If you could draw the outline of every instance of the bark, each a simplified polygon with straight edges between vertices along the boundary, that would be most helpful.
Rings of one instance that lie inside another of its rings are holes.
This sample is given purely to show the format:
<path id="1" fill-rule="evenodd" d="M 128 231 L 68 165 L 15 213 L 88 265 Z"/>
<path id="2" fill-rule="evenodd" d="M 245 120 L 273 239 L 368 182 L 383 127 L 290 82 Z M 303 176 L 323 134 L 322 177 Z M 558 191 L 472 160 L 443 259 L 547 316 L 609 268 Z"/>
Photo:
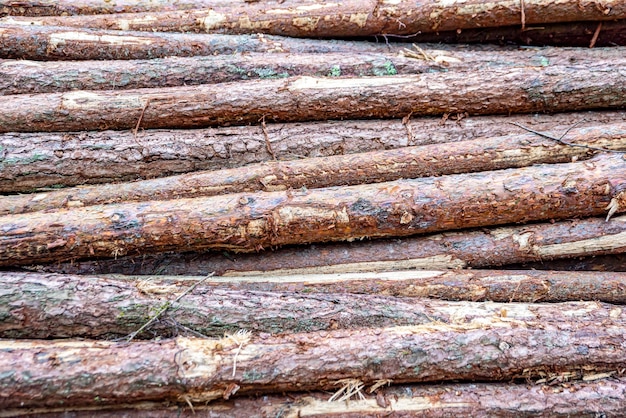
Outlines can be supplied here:
<path id="1" fill-rule="evenodd" d="M 313 189 L 335 186 L 385 182 L 401 179 L 495 170 L 528 166 L 540 163 L 561 163 L 591 158 L 590 149 L 569 146 L 534 135 L 524 134 L 457 142 L 452 148 L 449 144 L 429 145 L 392 150 L 327 157 L 312 158 L 288 162 L 270 162 L 226 170 L 197 172 L 171 177 L 127 183 L 77 187 L 31 195 L 4 196 L 0 201 L 0 215 L 24 213 L 33 211 L 134 201 L 162 200 L 220 195 L 230 193 L 295 189 Z M 595 147 L 626 150 L 626 123 L 572 130 L 567 140 Z"/>
<path id="2" fill-rule="evenodd" d="M 37 212 L 0 217 L 0 265 L 18 265 L 94 257 L 110 257 L 155 252 L 214 249 L 250 252 L 274 246 L 375 237 L 403 236 L 455 229 L 606 214 L 610 204 L 620 212 L 626 209 L 626 161 L 619 155 L 602 155 L 584 162 L 424 178 L 345 187 L 294 191 L 245 193 L 199 198 L 103 205 L 50 212 Z"/>
<path id="3" fill-rule="evenodd" d="M 600 324 L 585 319 L 586 309 L 555 311 L 555 316 L 542 316 L 539 321 L 491 316 L 468 322 L 461 317 L 454 324 L 433 323 L 413 326 L 294 334 L 280 336 L 254 335 L 247 341 L 226 337 L 220 340 L 179 338 L 172 340 L 126 343 L 83 341 L 5 340 L 0 343 L 0 383 L 4 389 L 0 395 L 0 405 L 3 409 L 21 407 L 64 407 L 76 405 L 101 405 L 160 400 L 203 402 L 230 397 L 235 392 L 239 395 L 315 390 L 336 390 L 339 379 L 359 379 L 367 387 L 384 378 L 399 383 L 458 380 L 508 380 L 518 377 L 534 378 L 541 373 L 559 373 L 586 370 L 594 372 L 615 371 L 623 368 L 626 361 L 624 342 L 626 331 L 621 308 L 607 306 Z"/>
<path id="4" fill-rule="evenodd" d="M 605 255 L 581 257 L 571 260 L 555 260 L 540 262 L 531 262 L 514 264 L 503 266 L 506 269 L 530 269 L 541 270 L 576 271 L 593 271 L 616 272 L 622 272 L 626 271 L 626 254 L 615 254 L 611 255 Z"/>
<path id="5" fill-rule="evenodd" d="M 182 57 L 255 52 L 259 53 L 280 52 L 299 53 L 365 51 L 371 49 L 367 44 L 343 41 L 324 41 L 305 39 L 293 39 L 260 34 L 248 35 L 190 34 L 159 33 L 155 32 L 109 31 L 78 28 L 34 26 L 34 27 L 0 24 L 0 58 L 39 60 L 119 60 L 160 58 L 174 56 Z"/>
<path id="6" fill-rule="evenodd" d="M 217 170 L 241 166 L 252 163 L 272 160 L 261 126 L 166 131 L 152 130 L 141 132 L 135 137 L 132 132 L 113 131 L 69 133 L 11 133 L 0 135 L 0 192 L 26 192 L 43 187 L 56 187 L 152 178 L 200 170 Z M 405 125 L 399 120 L 353 121 L 339 121 L 304 124 L 267 124 L 266 129 L 272 152 L 278 160 L 292 160 L 297 158 L 325 156 L 398 148 L 413 145 L 436 144 L 510 134 L 514 128 L 507 122 L 515 122 L 558 136 L 573 124 L 583 121 L 582 126 L 626 122 L 626 112 L 589 112 L 568 114 L 498 117 L 467 117 L 455 122 L 456 115 L 446 122 L 433 118 L 411 118 Z M 407 126 L 412 134 L 409 138 Z"/>
<path id="7" fill-rule="evenodd" d="M 428 324 L 433 321 L 453 325 L 459 316 L 472 320 L 504 314 L 510 320 L 529 320 L 529 312 L 533 313 L 533 320 L 553 316 L 558 312 L 584 310 L 587 320 L 607 318 L 612 308 L 591 303 L 575 302 L 558 304 L 534 305 L 510 302 L 514 300 L 535 301 L 590 300 L 597 299 L 625 303 L 626 275 L 595 273 L 499 272 L 482 272 L 404 271 L 395 273 L 291 276 L 270 278 L 219 278 L 208 284 L 200 284 L 178 301 L 174 300 L 202 278 L 196 277 L 169 277 L 164 280 L 111 278 L 99 276 L 62 275 L 10 272 L 0 273 L 2 288 L 0 310 L 3 320 L 0 326 L 0 338 L 113 338 L 128 335 L 139 329 L 164 306 L 170 306 L 155 324 L 136 337 L 141 338 L 165 337 L 188 334 L 218 337 L 244 329 L 259 333 L 274 334 Z M 418 298 L 423 296 L 442 299 L 465 300 L 486 300 L 491 298 L 510 303 L 451 302 Z"/>
<path id="8" fill-rule="evenodd" d="M 257 254 L 231 254 L 227 252 L 197 253 L 151 254 L 136 257 L 121 257 L 117 259 L 52 264 L 44 266 L 32 266 L 28 269 L 71 274 L 126 274 L 205 275 L 213 270 L 218 275 L 272 275 L 375 272 L 409 269 L 437 269 L 482 268 L 535 261 L 539 264 L 548 260 L 569 259 L 563 263 L 574 263 L 571 259 L 575 257 L 609 254 L 621 254 L 626 252 L 626 216 L 613 217 L 610 222 L 597 218 L 519 226 L 444 233 L 420 237 L 289 247 Z"/>
<path id="9" fill-rule="evenodd" d="M 625 414 L 626 379 L 613 374 L 610 379 L 567 381 L 555 386 L 508 383 L 449 383 L 430 386 L 422 385 L 397 385 L 381 388 L 369 394 L 369 388 L 363 391 L 364 400 L 353 399 L 347 402 L 328 402 L 330 394 L 322 392 L 294 393 L 279 395 L 268 395 L 261 397 L 243 397 L 225 401 L 215 401 L 205 405 L 193 405 L 193 412 L 188 405 L 165 405 L 161 403 L 145 403 L 95 408 L 61 408 L 62 412 L 53 412 L 49 409 L 37 409 L 25 415 L 23 410 L 9 410 L 7 414 L 53 418 L 114 417 L 143 417 L 156 418 L 205 416 L 218 417 L 274 417 L 278 416 L 290 418 L 303 417 L 369 417 L 376 418 L 390 413 L 393 417 L 415 417 L 417 413 L 421 416 L 434 418 L 456 416 L 525 417 L 575 417 L 620 416 Z M 592 379 L 599 375 L 589 372 L 576 374 L 587 379 Z"/>
<path id="10" fill-rule="evenodd" d="M 406 35 L 452 30 L 520 25 L 542 25 L 548 23 L 587 21 L 609 21 L 626 18 L 626 2 L 614 1 L 607 5 L 599 1 L 590 1 L 583 4 L 545 0 L 526 0 L 523 4 L 506 1 L 487 2 L 483 0 L 453 1 L 444 3 L 422 2 L 403 0 L 387 3 L 376 0 L 348 0 L 338 3 L 312 1 L 285 6 L 270 3 L 236 4 L 229 7 L 176 11 L 79 16 L 39 17 L 3 17 L 0 22 L 27 25 L 50 25 L 125 30 L 225 33 L 232 34 L 261 33 L 298 37 L 344 38 L 385 34 Z"/>
<path id="11" fill-rule="evenodd" d="M 278 80 L 254 80 L 213 85 L 98 92 L 82 91 L 11 96 L 0 109 L 0 132 L 21 131 L 68 131 L 106 129 L 134 129 L 139 124 L 144 128 L 177 128 L 256 123 L 263 119 L 280 122 L 359 118 L 395 118 L 410 115 L 441 115 L 447 113 L 467 112 L 471 114 L 550 112 L 622 107 L 626 105 L 626 74 L 620 71 L 626 63 L 626 58 L 610 63 L 578 68 L 555 66 L 547 68 L 492 69 L 473 73 L 471 78 L 464 72 L 455 72 L 398 76 L 351 78 L 317 78 L 305 76 Z"/>
<path id="12" fill-rule="evenodd" d="M 623 58 L 624 52 L 620 49 L 604 49 L 564 50 L 556 48 L 532 49 L 522 49 L 506 47 L 423 45 L 419 47 L 433 59 L 417 58 L 422 55 L 410 44 L 382 44 L 378 45 L 361 42 L 354 50 L 369 48 L 370 51 L 317 54 L 260 54 L 256 53 L 202 57 L 171 57 L 143 60 L 85 61 L 80 62 L 56 61 L 34 63 L 22 60 L 0 61 L 0 95 L 53 92 L 71 90 L 91 90 L 124 89 L 206 84 L 258 78 L 279 78 L 302 75 L 319 76 L 377 76 L 395 74 L 412 74 L 483 68 L 547 67 L 555 65 L 597 65 L 602 62 L 608 63 Z M 409 54 L 405 49 L 413 50 L 411 57 L 404 57 L 402 52 Z"/>

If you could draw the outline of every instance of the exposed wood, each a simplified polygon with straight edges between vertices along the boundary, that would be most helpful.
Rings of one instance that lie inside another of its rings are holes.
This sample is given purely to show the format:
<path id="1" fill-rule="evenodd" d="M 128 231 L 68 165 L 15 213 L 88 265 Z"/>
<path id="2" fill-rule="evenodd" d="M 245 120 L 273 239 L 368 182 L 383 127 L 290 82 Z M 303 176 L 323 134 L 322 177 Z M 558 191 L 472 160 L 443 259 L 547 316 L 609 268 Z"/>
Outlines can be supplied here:
<path id="1" fill-rule="evenodd" d="M 427 145 L 393 150 L 306 159 L 287 162 L 269 162 L 226 170 L 197 172 L 176 176 L 136 182 L 77 187 L 31 195 L 6 196 L 0 199 L 0 215 L 100 204 L 210 196 L 239 192 L 272 191 L 303 188 L 307 189 L 390 181 L 401 179 L 494 170 L 528 166 L 540 163 L 560 163 L 591 158 L 590 149 L 569 146 L 532 134 L 523 134 L 456 142 L 453 148 L 448 144 Z M 568 135 L 567 140 L 577 144 L 626 151 L 626 123 L 574 129 Z"/>
<path id="2" fill-rule="evenodd" d="M 622 107 L 626 105 L 626 75 L 621 70 L 626 64 L 626 58 L 579 69 L 561 65 L 543 68 L 492 69 L 474 72 L 470 78 L 465 72 L 454 72 L 397 76 L 352 78 L 318 78 L 305 76 L 274 80 L 254 80 L 220 84 L 169 88 L 135 89 L 120 91 L 78 91 L 63 93 L 29 94 L 0 98 L 0 132 L 69 131 L 103 129 L 134 129 L 141 115 L 141 128 L 177 128 L 256 123 L 263 118 L 267 121 L 302 121 L 353 118 L 395 118 L 410 115 L 441 115 L 446 113 L 495 114 L 567 111 Z"/>
<path id="3" fill-rule="evenodd" d="M 606 215 L 609 202 L 615 201 L 617 212 L 626 211 L 626 162 L 621 155 L 604 154 L 585 162 L 536 166 L 524 168 L 403 180 L 375 184 L 293 191 L 243 193 L 209 197 L 103 205 L 46 212 L 0 216 L 0 265 L 19 265 L 94 257 L 109 257 L 156 252 L 214 249 L 250 252 L 274 246 L 375 237 L 403 236 L 455 229 L 576 217 Z"/>
<path id="4" fill-rule="evenodd" d="M 172 340 L 124 343 L 86 341 L 0 340 L 0 406 L 4 409 L 20 407 L 65 407 L 75 405 L 102 405 L 155 400 L 199 403 L 238 395 L 315 390 L 336 390 L 339 379 L 358 379 L 368 387 L 383 379 L 389 379 L 397 383 L 457 380 L 509 380 L 516 377 L 536 377 L 541 373 L 571 372 L 582 369 L 599 373 L 621 370 L 626 362 L 626 352 L 623 348 L 626 331 L 623 309 L 616 306 L 587 303 L 585 309 L 578 303 L 575 309 L 552 309 L 554 315 L 538 317 L 531 309 L 520 312 L 520 319 L 507 317 L 505 312 L 485 317 L 479 304 L 474 311 L 465 311 L 453 325 L 436 322 L 414 326 L 330 331 L 272 336 L 265 334 L 254 334 L 245 339 L 226 337 L 220 340 L 179 338 Z M 464 316 L 478 318 L 468 321 Z"/>
<path id="5" fill-rule="evenodd" d="M 200 32 L 240 34 L 245 33 L 265 33 L 284 36 L 340 38 L 386 34 L 405 35 L 451 30 L 495 27 L 521 24 L 522 3 L 503 0 L 497 1 L 474 0 L 470 1 L 457 0 L 443 3 L 402 0 L 383 2 L 376 0 L 345 0 L 337 3 L 318 1 L 302 1 L 289 5 L 262 2 L 247 4 L 237 3 L 231 6 L 192 10 L 102 15 L 43 17 L 32 18 L 22 17 L 3 17 L 0 22 L 27 25 L 52 25 L 126 30 Z M 586 21 L 607 21 L 626 18 L 626 2 L 618 0 L 609 3 L 593 0 L 584 3 L 562 2 L 547 0 L 524 0 L 524 25 L 541 25 L 547 23 Z"/>
<path id="6" fill-rule="evenodd" d="M 157 130 L 142 131 L 135 137 L 132 131 L 117 131 L 65 133 L 14 133 L 0 134 L 0 192 L 25 192 L 48 186 L 56 187 L 160 177 L 192 171 L 221 169 L 242 166 L 246 164 L 271 160 L 261 126 L 242 126 L 238 127 L 167 131 Z M 475 139 L 480 137 L 505 135 L 519 129 L 508 124 L 514 122 L 559 136 L 569 127 L 582 121 L 581 127 L 626 122 L 626 112 L 571 112 L 552 115 L 530 115 L 463 117 L 457 122 L 458 115 L 450 115 L 449 119 L 411 117 L 406 126 L 399 120 L 351 121 L 336 121 L 305 124 L 266 124 L 266 130 L 272 149 L 278 160 L 323 156 L 399 148 L 409 145 L 423 145 Z M 407 134 L 407 126 L 412 130 L 411 139 Z"/>
<path id="7" fill-rule="evenodd" d="M 573 378 L 593 379 L 572 381 L 568 374 L 548 375 L 555 380 L 552 385 L 521 383 L 452 383 L 432 385 L 394 385 L 390 387 L 384 386 L 369 394 L 370 386 L 363 390 L 364 400 L 352 399 L 346 402 L 327 402 L 331 395 L 322 392 L 292 393 L 281 395 L 266 395 L 262 397 L 241 397 L 226 401 L 215 401 L 208 404 L 195 404 L 193 412 L 187 404 L 167 405 L 149 402 L 113 406 L 35 409 L 31 411 L 14 409 L 0 413 L 0 417 L 31 416 L 50 418 L 84 418 L 89 417 L 110 418 L 122 416 L 130 418 L 139 417 L 159 418 L 209 416 L 219 418 L 237 418 L 242 417 L 261 418 L 278 416 L 288 418 L 311 417 L 366 417 L 377 418 L 389 414 L 394 417 L 405 417 L 426 416 L 435 418 L 455 416 L 540 417 L 593 417 L 600 413 L 609 416 L 620 416 L 625 414 L 626 379 L 613 372 L 608 380 L 595 372 L 582 370 L 575 373 Z"/>
<path id="8" fill-rule="evenodd" d="M 536 262 L 539 266 L 545 260 L 570 259 L 574 257 L 608 254 L 621 254 L 626 252 L 626 216 L 612 218 L 608 223 L 604 218 L 596 218 L 519 226 L 444 233 L 418 237 L 305 246 L 288 247 L 256 254 L 234 254 L 226 252 L 196 253 L 150 254 L 136 257 L 120 257 L 116 259 L 63 263 L 28 267 L 37 270 L 73 274 L 128 274 L 205 275 L 213 270 L 219 275 L 274 275 L 365 272 L 417 269 L 483 268 L 523 262 Z"/>

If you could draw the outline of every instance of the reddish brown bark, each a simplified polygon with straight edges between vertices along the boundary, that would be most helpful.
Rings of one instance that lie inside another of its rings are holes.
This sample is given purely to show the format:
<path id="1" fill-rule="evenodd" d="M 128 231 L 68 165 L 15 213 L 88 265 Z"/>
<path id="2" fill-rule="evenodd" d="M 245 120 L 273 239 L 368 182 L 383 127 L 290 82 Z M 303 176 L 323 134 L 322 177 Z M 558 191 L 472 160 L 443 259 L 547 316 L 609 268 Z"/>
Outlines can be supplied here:
<path id="1" fill-rule="evenodd" d="M 269 162 L 227 170 L 196 172 L 178 176 L 128 183 L 78 187 L 32 195 L 21 195 L 9 196 L 0 199 L 0 215 L 15 214 L 41 210 L 124 202 L 210 196 L 240 192 L 271 191 L 306 188 L 306 189 L 367 183 L 376 183 L 401 179 L 494 170 L 528 166 L 540 163 L 559 163 L 591 158 L 590 149 L 569 146 L 532 134 L 523 134 L 456 142 L 452 148 L 449 144 L 429 145 L 392 150 L 327 157 L 311 158 L 288 162 Z M 626 123 L 573 129 L 566 140 L 595 147 L 626 150 Z"/>
<path id="2" fill-rule="evenodd" d="M 67 131 L 105 129 L 134 129 L 140 120 L 142 128 L 193 127 L 254 123 L 264 118 L 269 121 L 302 121 L 353 118 L 385 118 L 465 112 L 476 114 L 549 112 L 622 107 L 626 105 L 626 74 L 620 71 L 626 63 L 626 58 L 609 63 L 574 69 L 568 66 L 556 66 L 545 68 L 492 69 L 471 73 L 455 72 L 383 77 L 341 78 L 294 77 L 283 80 L 255 80 L 214 85 L 98 92 L 82 91 L 13 96 L 0 107 L 0 132 L 23 131 Z"/>
<path id="3" fill-rule="evenodd" d="M 131 131 L 117 131 L 66 133 L 9 133 L 0 135 L 0 192 L 27 192 L 41 187 L 113 182 L 158 177 L 198 170 L 215 170 L 241 166 L 252 163 L 272 160 L 261 126 L 166 131 L 152 130 L 139 132 L 136 138 Z M 590 126 L 626 122 L 626 112 L 587 112 L 550 115 L 467 117 L 455 122 L 457 115 L 452 115 L 447 122 L 436 118 L 411 118 L 405 126 L 400 120 L 339 121 L 304 124 L 267 124 L 266 130 L 273 154 L 279 160 L 292 160 L 298 158 L 324 156 L 399 148 L 409 145 L 423 145 L 475 139 L 481 137 L 506 135 L 517 129 L 507 122 L 515 122 L 558 136 L 573 124 L 583 122 L 580 126 Z"/>
<path id="4" fill-rule="evenodd" d="M 406 35 L 451 30 L 519 25 L 539 25 L 547 23 L 586 21 L 608 21 L 626 18 L 626 2 L 614 1 L 607 5 L 599 1 L 590 1 L 583 4 L 545 0 L 527 0 L 523 4 L 504 1 L 488 2 L 484 0 L 458 1 L 442 3 L 406 1 L 381 2 L 377 0 L 346 0 L 339 3 L 331 3 L 319 1 L 300 2 L 290 5 L 280 5 L 269 3 L 237 4 L 227 7 L 178 11 L 82 16 L 41 17 L 37 18 L 4 17 L 0 20 L 9 23 L 18 22 L 25 25 L 51 25 L 129 30 L 232 33 L 264 33 L 287 36 L 341 38 L 387 34 Z"/>
<path id="5" fill-rule="evenodd" d="M 609 305 L 596 323 L 585 316 L 589 309 L 555 311 L 555 316 L 543 316 L 539 321 L 492 316 L 473 321 L 459 317 L 454 325 L 435 322 L 416 326 L 294 334 L 281 336 L 253 335 L 249 341 L 224 338 L 220 340 L 179 338 L 172 340 L 126 343 L 79 341 L 5 340 L 0 343 L 0 383 L 4 389 L 0 394 L 0 408 L 48 406 L 101 405 L 156 400 L 203 402 L 239 394 L 318 390 L 336 390 L 339 379 L 359 379 L 367 387 L 382 379 L 389 379 L 397 383 L 455 380 L 509 380 L 516 377 L 536 377 L 539 373 L 576 371 L 582 368 L 596 372 L 622 370 L 626 361 L 626 351 L 623 346 L 626 329 L 621 308 Z M 589 303 L 589 307 L 597 309 L 596 303 Z"/>

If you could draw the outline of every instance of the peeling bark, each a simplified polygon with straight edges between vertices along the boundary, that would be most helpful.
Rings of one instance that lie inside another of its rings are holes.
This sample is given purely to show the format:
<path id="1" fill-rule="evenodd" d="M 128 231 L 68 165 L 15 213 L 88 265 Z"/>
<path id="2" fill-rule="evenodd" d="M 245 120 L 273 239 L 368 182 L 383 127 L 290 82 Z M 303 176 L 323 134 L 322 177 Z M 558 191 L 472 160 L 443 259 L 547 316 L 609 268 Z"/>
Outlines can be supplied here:
<path id="1" fill-rule="evenodd" d="M 0 134 L 0 192 L 28 192 L 40 188 L 152 178 L 200 170 L 217 170 L 241 166 L 252 163 L 272 160 L 261 126 L 164 131 L 160 130 L 141 131 L 136 138 L 131 131 L 117 131 L 65 133 L 14 133 Z M 447 122 L 433 118 L 411 118 L 405 126 L 400 120 L 340 121 L 299 124 L 267 124 L 266 131 L 275 157 L 279 160 L 287 160 L 399 148 L 411 145 L 423 145 L 476 139 L 480 137 L 507 135 L 514 129 L 508 122 L 515 122 L 558 136 L 573 124 L 582 122 L 581 127 L 626 122 L 626 112 L 585 112 L 548 115 L 527 115 L 470 117 L 455 122 L 457 115 L 452 115 Z"/>
<path id="2" fill-rule="evenodd" d="M 441 115 L 446 113 L 497 114 L 568 111 L 622 107 L 626 105 L 626 75 L 621 70 L 626 64 L 626 58 L 611 63 L 577 68 L 558 66 L 545 68 L 492 69 L 469 76 L 463 72 L 455 72 L 382 77 L 344 78 L 317 78 L 305 76 L 278 80 L 255 80 L 209 85 L 168 88 L 136 89 L 121 91 L 81 91 L 11 96 L 10 100 L 5 97 L 0 112 L 0 132 L 70 131 L 108 129 L 133 129 L 141 122 L 141 128 L 180 128 L 255 123 L 264 118 L 268 121 L 302 121 L 353 118 L 395 118 L 410 115 Z"/>

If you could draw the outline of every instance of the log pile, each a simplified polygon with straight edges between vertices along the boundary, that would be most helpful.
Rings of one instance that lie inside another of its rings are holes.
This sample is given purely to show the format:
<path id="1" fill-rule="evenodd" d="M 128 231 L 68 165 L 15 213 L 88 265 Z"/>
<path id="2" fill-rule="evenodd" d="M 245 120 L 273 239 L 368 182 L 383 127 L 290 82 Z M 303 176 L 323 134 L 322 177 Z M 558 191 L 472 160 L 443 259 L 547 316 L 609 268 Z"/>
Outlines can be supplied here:
<path id="1" fill-rule="evenodd" d="M 571 416 L 626 415 L 626 72 L 626 2 L 472 1 L 423 4 L 401 0 L 328 2 L 316 1 L 14 1 L 0 0 L 0 388 L 0 416 L 291 416 Z"/>

